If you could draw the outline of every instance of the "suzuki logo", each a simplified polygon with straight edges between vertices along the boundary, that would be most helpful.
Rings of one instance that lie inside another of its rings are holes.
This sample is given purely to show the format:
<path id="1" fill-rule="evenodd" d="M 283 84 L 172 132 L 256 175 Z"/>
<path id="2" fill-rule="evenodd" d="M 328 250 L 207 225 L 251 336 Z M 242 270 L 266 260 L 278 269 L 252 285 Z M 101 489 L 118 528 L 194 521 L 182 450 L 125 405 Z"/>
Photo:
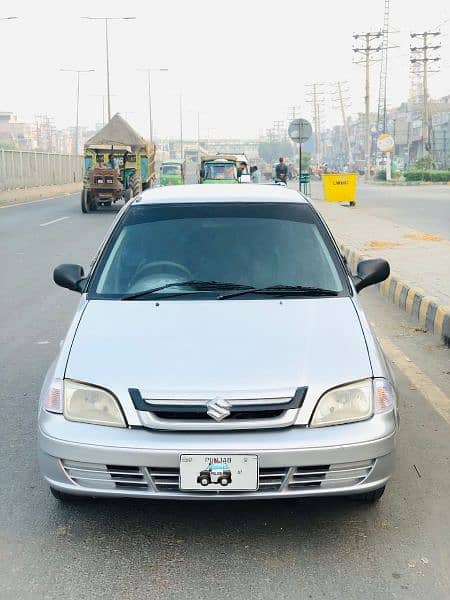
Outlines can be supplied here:
<path id="1" fill-rule="evenodd" d="M 219 422 L 228 417 L 231 413 L 232 404 L 224 398 L 217 397 L 207 402 L 207 413 L 210 417 Z"/>

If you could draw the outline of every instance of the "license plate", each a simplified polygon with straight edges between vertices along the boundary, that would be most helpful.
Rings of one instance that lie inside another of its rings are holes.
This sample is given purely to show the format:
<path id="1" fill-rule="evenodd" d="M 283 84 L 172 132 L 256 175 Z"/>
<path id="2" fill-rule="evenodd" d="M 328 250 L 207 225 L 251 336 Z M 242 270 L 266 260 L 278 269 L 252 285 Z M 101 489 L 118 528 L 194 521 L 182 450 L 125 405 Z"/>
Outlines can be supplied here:
<path id="1" fill-rule="evenodd" d="M 180 489 L 185 490 L 226 492 L 227 491 L 254 491 L 258 489 L 258 459 L 257 455 L 212 454 L 180 455 Z"/>

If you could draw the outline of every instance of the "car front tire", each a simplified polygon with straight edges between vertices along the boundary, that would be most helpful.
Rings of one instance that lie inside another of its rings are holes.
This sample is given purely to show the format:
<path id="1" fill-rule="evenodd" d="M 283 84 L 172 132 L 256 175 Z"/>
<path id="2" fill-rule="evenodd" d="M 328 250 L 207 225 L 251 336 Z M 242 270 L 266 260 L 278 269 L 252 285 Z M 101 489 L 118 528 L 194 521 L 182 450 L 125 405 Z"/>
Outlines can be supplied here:
<path id="1" fill-rule="evenodd" d="M 82 213 L 86 213 L 89 212 L 88 198 L 88 194 L 87 190 L 83 189 L 81 195 L 81 207 Z"/>

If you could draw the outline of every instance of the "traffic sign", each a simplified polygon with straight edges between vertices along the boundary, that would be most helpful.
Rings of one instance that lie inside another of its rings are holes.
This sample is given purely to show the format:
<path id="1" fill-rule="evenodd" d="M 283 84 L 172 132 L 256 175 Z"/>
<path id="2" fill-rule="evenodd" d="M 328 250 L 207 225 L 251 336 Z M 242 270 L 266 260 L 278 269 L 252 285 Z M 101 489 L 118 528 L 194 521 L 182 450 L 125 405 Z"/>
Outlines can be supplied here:
<path id="1" fill-rule="evenodd" d="M 305 119 L 301 118 L 297 118 L 292 121 L 289 125 L 288 134 L 292 141 L 301 144 L 309 140 L 312 134 L 312 127 L 310 123 Z"/>
<path id="2" fill-rule="evenodd" d="M 384 133 L 379 136 L 377 140 L 377 149 L 383 152 L 391 152 L 394 148 L 395 143 L 393 137 L 389 134 Z"/>
<path id="3" fill-rule="evenodd" d="M 308 173 L 302 172 L 300 175 L 300 183 L 302 183 L 306 184 L 310 182 L 310 174 Z"/>

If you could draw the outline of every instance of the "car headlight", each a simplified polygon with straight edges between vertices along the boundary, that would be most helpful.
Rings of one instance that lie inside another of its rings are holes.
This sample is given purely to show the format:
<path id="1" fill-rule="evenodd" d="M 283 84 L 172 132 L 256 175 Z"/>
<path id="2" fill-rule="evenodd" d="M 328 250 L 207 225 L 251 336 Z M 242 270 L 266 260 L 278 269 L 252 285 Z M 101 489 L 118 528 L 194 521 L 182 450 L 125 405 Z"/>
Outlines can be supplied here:
<path id="1" fill-rule="evenodd" d="M 67 420 L 118 427 L 126 427 L 126 423 L 119 405 L 115 397 L 109 392 L 103 389 L 80 383 L 70 380 L 64 380 L 64 416 Z"/>
<path id="2" fill-rule="evenodd" d="M 371 417 L 374 413 L 378 414 L 392 410 L 395 403 L 395 393 L 390 382 L 382 378 L 374 378 L 356 382 L 333 389 L 325 393 L 320 399 L 313 414 L 310 425 L 312 427 L 318 427 L 349 423 L 365 420 Z"/>

